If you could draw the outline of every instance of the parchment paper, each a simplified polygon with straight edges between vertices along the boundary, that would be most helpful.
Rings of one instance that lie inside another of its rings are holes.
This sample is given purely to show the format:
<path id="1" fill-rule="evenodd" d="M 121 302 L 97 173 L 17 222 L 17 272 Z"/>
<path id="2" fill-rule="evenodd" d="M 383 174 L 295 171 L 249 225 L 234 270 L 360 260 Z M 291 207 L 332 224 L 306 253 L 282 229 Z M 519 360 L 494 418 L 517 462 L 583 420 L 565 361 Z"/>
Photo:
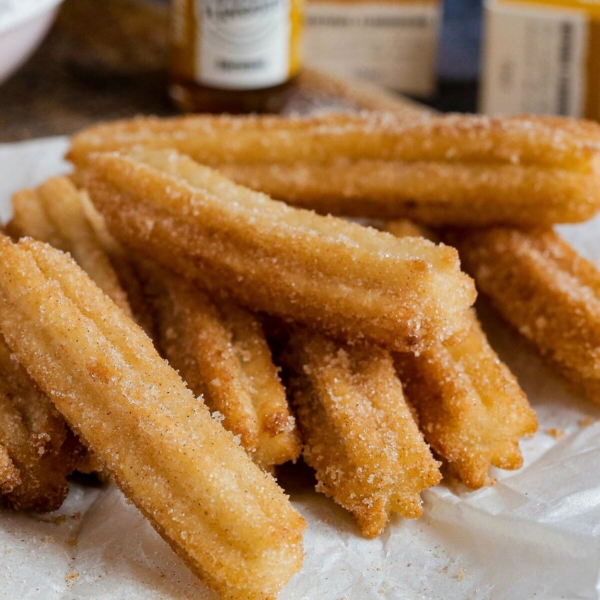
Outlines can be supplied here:
<path id="1" fill-rule="evenodd" d="M 600 408 L 570 394 L 519 337 L 506 327 L 483 302 L 477 306 L 495 348 L 516 374 L 538 413 L 540 432 L 522 443 L 526 465 L 518 472 L 495 472 L 498 484 L 472 493 L 460 486 L 440 485 L 424 494 L 424 517 L 412 522 L 395 517 L 379 540 L 364 540 L 346 512 L 312 490 L 310 476 L 303 472 L 295 482 L 287 471 L 282 480 L 294 503 L 308 521 L 304 567 L 281 594 L 281 600 L 480 599 L 504 600 L 598 598 L 600 558 L 600 421 Z M 185 567 L 134 508 L 112 486 L 93 488 L 75 484 L 63 508 L 52 515 L 31 515 L 0 511 L 0 600 L 40 598 L 47 600 L 156 600 L 216 598 Z M 14 190 L 39 183 L 45 178 L 69 169 L 61 159 L 68 143 L 62 137 L 0 147 L 0 216 L 5 220 L 10 214 L 9 197 Z M 561 233 L 591 260 L 600 261 L 600 219 L 583 225 L 561 228 Z"/>

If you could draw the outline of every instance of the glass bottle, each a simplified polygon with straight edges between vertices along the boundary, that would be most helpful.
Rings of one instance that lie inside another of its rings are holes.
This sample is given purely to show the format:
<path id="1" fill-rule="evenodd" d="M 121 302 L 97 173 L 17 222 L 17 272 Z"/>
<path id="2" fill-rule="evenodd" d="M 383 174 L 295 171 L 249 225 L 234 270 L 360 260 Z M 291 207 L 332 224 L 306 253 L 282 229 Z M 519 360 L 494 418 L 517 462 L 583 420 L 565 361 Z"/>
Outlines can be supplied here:
<path id="1" fill-rule="evenodd" d="M 170 95 L 182 110 L 192 112 L 226 112 L 230 113 L 277 112 L 301 67 L 301 43 L 304 9 L 302 0 L 172 0 L 171 41 L 172 53 Z"/>

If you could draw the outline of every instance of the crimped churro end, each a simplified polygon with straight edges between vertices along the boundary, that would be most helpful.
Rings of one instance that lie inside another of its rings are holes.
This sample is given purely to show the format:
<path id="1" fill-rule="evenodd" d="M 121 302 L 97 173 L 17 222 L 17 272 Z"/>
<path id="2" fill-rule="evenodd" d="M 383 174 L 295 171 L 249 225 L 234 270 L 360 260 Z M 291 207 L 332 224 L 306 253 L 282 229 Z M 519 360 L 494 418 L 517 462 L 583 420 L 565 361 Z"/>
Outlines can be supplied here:
<path id="1" fill-rule="evenodd" d="M 492 482 L 488 474 L 490 466 L 506 469 L 517 469 L 523 464 L 518 442 L 520 437 L 533 433 L 537 427 L 536 417 L 516 379 L 492 349 L 472 308 L 467 315 L 467 324 L 464 336 L 448 339 L 417 355 L 409 353 L 395 353 L 395 360 L 408 400 L 418 413 L 420 426 L 428 442 L 449 467 L 449 471 L 469 487 L 476 489 Z M 385 229 L 395 235 L 404 236 L 424 235 L 431 238 L 434 234 L 407 221 L 386 223 Z"/>
<path id="2" fill-rule="evenodd" d="M 402 394 L 402 386 L 396 375 L 389 353 L 382 349 L 362 344 L 344 345 L 316 334 L 294 329 L 281 358 L 289 373 L 289 388 L 304 443 L 303 455 L 306 462 L 316 470 L 317 489 L 351 512 L 355 517 L 364 536 L 375 537 L 381 533 L 393 511 L 407 518 L 415 518 L 421 514 L 420 492 L 438 483 L 441 478 L 438 467 L 422 437 Z"/>
<path id="3" fill-rule="evenodd" d="M 396 363 L 408 400 L 416 409 L 425 438 L 450 467 L 450 471 L 469 487 L 476 489 L 489 483 L 488 471 L 491 466 L 506 469 L 517 469 L 523 464 L 518 442 L 520 438 L 537 430 L 536 417 L 516 379 L 491 348 L 473 312 L 470 329 L 462 339 L 441 344 L 416 356 L 408 353 L 396 353 Z"/>
<path id="4" fill-rule="evenodd" d="M 80 445 L 50 400 L 33 381 L 0 335 L 0 449 L 4 449 L 3 469 L 4 479 L 0 474 L 0 488 L 4 487 L 1 505 L 17 510 L 34 510 L 46 512 L 58 509 L 67 495 L 69 488 L 67 477 L 73 470 L 80 453 Z"/>

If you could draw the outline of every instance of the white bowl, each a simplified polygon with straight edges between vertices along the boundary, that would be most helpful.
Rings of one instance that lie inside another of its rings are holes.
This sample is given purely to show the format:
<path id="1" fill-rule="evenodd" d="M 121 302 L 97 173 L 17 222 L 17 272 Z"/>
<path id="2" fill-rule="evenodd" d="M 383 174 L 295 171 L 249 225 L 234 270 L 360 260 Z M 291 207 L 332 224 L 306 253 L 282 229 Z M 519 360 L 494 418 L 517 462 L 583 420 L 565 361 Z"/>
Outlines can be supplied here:
<path id="1" fill-rule="evenodd" d="M 54 20 L 62 0 L 0 0 L 0 85 L 28 59 L 41 42 Z"/>

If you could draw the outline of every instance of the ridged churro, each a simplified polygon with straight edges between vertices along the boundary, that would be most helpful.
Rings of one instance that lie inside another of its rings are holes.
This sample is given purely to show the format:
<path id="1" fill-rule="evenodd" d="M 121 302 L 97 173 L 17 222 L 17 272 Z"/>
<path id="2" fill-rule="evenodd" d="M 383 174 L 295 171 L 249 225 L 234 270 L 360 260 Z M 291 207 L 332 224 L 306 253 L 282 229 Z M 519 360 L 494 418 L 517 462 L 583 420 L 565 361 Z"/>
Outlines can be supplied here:
<path id="1" fill-rule="evenodd" d="M 89 217 L 90 203 L 85 192 L 79 191 L 67 177 L 56 177 L 48 180 L 37 188 L 19 190 L 12 197 L 13 217 L 8 226 L 10 233 L 15 237 L 30 237 L 48 243 L 54 247 L 70 253 L 76 261 L 88 274 L 92 279 L 127 315 L 134 318 L 128 296 L 131 285 L 126 292 L 121 284 L 122 280 L 129 281 L 123 277 L 123 273 L 129 274 L 129 266 L 117 250 L 118 246 L 115 241 L 109 242 L 108 233 L 95 228 Z M 102 480 L 107 477 L 95 455 L 83 448 L 76 467 L 78 471 L 89 474 L 96 473 Z M 144 314 L 140 309 L 136 314 L 136 318 Z M 118 273 L 114 267 L 115 263 L 120 267 Z M 108 254 L 107 249 L 111 251 L 112 257 Z"/>
<path id="2" fill-rule="evenodd" d="M 223 173 L 239 183 L 295 205 L 313 209 L 322 214 L 332 214 L 356 217 L 407 218 L 434 226 L 479 226 L 498 225 L 533 226 L 540 223 L 553 224 L 585 221 L 594 215 L 600 207 L 600 175 L 545 167 L 485 164 L 421 163 L 403 163 L 388 161 L 360 161 L 336 166 L 307 164 L 285 165 L 233 165 L 217 166 Z"/>
<path id="3" fill-rule="evenodd" d="M 472 308 L 468 334 L 461 340 L 438 344 L 417 355 L 410 353 L 395 353 L 395 362 L 408 400 L 418 413 L 420 427 L 427 441 L 441 458 L 449 465 L 451 471 L 468 487 L 477 488 L 494 482 L 488 473 L 491 466 L 507 469 L 519 469 L 522 465 L 522 457 L 519 447 L 519 440 L 522 436 L 534 433 L 537 428 L 536 417 L 515 377 L 492 349 Z M 405 221 L 387 223 L 386 230 L 398 236 L 434 236 L 431 232 Z"/>
<path id="4" fill-rule="evenodd" d="M 0 239 L 0 327 L 13 351 L 83 440 L 98 455 L 113 479 L 189 566 L 225 599 L 271 599 L 301 566 L 303 521 L 271 477 L 253 464 L 231 435 L 212 419 L 204 404 L 196 399 L 173 369 L 158 356 L 147 336 L 103 293 L 71 259 L 48 245 L 28 240 L 14 244 L 4 237 Z"/>
<path id="5" fill-rule="evenodd" d="M 194 116 L 169 119 L 141 118 L 91 127 L 74 138 L 69 157 L 82 166 L 91 152 L 137 147 L 174 148 L 202 163 L 217 167 L 235 181 L 286 202 L 313 209 L 321 213 L 374 218 L 410 218 L 433 225 L 478 226 L 499 224 L 528 226 L 588 220 L 600 207 L 600 124 L 555 117 L 514 117 L 494 118 L 471 115 L 397 115 L 390 113 L 332 114 L 311 118 Z"/>
<path id="6" fill-rule="evenodd" d="M 489 475 L 490 466 L 513 470 L 521 467 L 523 462 L 519 446 L 520 437 L 535 433 L 537 426 L 536 417 L 516 379 L 490 346 L 473 312 L 471 329 L 465 338 L 456 344 L 442 344 L 416 355 L 409 353 L 395 353 L 395 360 L 408 400 L 417 411 L 420 427 L 426 439 L 439 456 L 447 462 L 452 472 L 467 486 L 475 489 L 493 482 Z"/>
<path id="7" fill-rule="evenodd" d="M 56 177 L 48 180 L 36 189 L 25 189 L 15 193 L 12 200 L 13 210 L 13 217 L 9 225 L 10 233 L 18 237 L 26 236 L 48 243 L 54 247 L 70 253 L 76 261 L 96 283 L 129 317 L 132 313 L 127 298 L 102 244 L 88 220 L 84 211 L 82 194 L 66 177 Z"/>
<path id="8" fill-rule="evenodd" d="M 290 414 L 284 389 L 279 379 L 261 324 L 253 315 L 230 300 L 222 299 L 216 302 L 200 289 L 182 278 L 163 271 L 150 268 L 153 304 L 156 310 L 160 346 L 172 367 L 176 369 L 196 396 L 203 395 L 208 408 L 221 414 L 223 427 L 240 437 L 242 446 L 259 466 L 269 470 L 276 465 L 298 458 L 301 449 L 294 418 Z"/>
<path id="9" fill-rule="evenodd" d="M 140 325 L 151 339 L 157 338 L 155 319 L 139 269 L 138 261 L 136 256 L 132 256 L 127 251 L 108 231 L 105 220 L 92 203 L 87 193 L 84 189 L 80 194 L 82 209 L 90 225 L 93 229 L 112 266 L 125 293 L 135 321 Z"/>
<path id="10" fill-rule="evenodd" d="M 476 279 L 479 289 L 488 296 L 499 313 L 534 345 L 545 359 L 570 382 L 571 386 L 595 402 L 600 402 L 600 273 L 594 265 L 577 254 L 573 248 L 552 230 L 521 231 L 507 228 L 496 228 L 490 230 L 455 232 L 448 237 L 459 249 L 466 267 Z"/>
<path id="11" fill-rule="evenodd" d="M 58 509 L 67 495 L 69 488 L 67 477 L 74 469 L 82 448 L 50 400 L 38 387 L 15 358 L 0 334 L 0 504 L 14 509 L 48 512 Z"/>
<path id="12" fill-rule="evenodd" d="M 415 519 L 422 513 L 420 492 L 438 483 L 441 478 L 437 462 L 433 459 L 406 401 L 389 352 L 381 348 L 359 344 L 348 346 L 305 330 L 293 330 L 282 354 L 282 361 L 289 371 L 288 384 L 304 443 L 303 456 L 306 462 L 316 470 L 317 489 L 351 512 L 356 519 L 364 536 L 370 538 L 378 536 L 384 529 L 392 513 Z"/>
<path id="13" fill-rule="evenodd" d="M 476 296 L 472 281 L 460 271 L 456 251 L 424 240 L 402 239 L 332 217 L 324 217 L 291 207 L 237 185 L 216 172 L 172 151 L 141 151 L 133 155 L 91 154 L 85 176 L 91 199 L 105 217 L 110 230 L 124 244 L 210 289 L 222 289 L 248 308 L 300 322 L 344 338 L 365 338 L 397 350 L 417 349 L 460 332 L 464 326 L 464 315 Z"/>
<path id="14" fill-rule="evenodd" d="M 268 163 L 291 164 L 308 161 L 326 164 L 340 158 L 351 160 L 396 160 L 410 162 L 427 161 L 530 164 L 571 169 L 587 173 L 598 154 L 600 127 L 595 122 L 555 117 L 510 117 L 496 118 L 474 115 L 412 115 L 406 119 L 392 113 L 367 112 L 359 114 L 335 113 L 312 117 L 248 116 L 241 117 L 200 115 L 170 118 L 143 117 L 93 126 L 74 136 L 69 156 L 78 163 L 90 153 L 138 147 L 175 149 L 205 164 L 251 164 Z"/>
<path id="15" fill-rule="evenodd" d="M 10 457 L 8 450 L 6 447 L 0 444 L 0 494 L 6 494 L 12 491 L 16 486 L 20 485 L 21 480 L 19 471 Z"/>

